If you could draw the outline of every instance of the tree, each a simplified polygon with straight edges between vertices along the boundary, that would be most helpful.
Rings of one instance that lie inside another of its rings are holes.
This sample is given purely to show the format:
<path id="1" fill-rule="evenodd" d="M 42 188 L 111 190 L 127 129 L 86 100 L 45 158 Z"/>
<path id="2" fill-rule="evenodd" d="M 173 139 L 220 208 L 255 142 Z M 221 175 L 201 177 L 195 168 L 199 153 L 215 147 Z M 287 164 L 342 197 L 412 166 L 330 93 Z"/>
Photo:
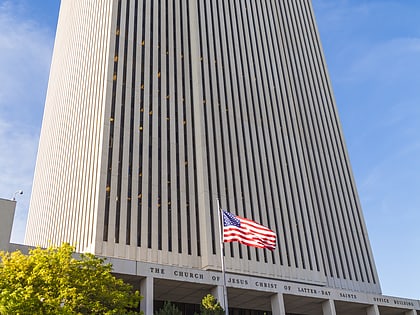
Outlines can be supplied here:
<path id="1" fill-rule="evenodd" d="M 200 307 L 201 313 L 203 315 L 223 315 L 224 311 L 220 304 L 214 296 L 210 294 L 208 294 L 202 299 Z"/>
<path id="2" fill-rule="evenodd" d="M 30 250 L 29 255 L 25 255 L 18 251 L 10 253 L 0 252 L 0 315 L 16 314 L 21 315 L 37 314 L 52 315 L 58 314 L 69 315 L 97 314 L 101 315 L 120 314 L 142 314 L 132 310 L 137 308 L 141 298 L 139 291 L 133 291 L 132 286 L 115 277 L 111 274 L 112 268 L 111 264 L 106 264 L 104 259 L 95 256 L 91 254 L 83 254 L 77 259 L 73 258 L 74 247 L 64 243 L 61 247 L 52 247 L 45 249 L 37 248 Z"/>
<path id="3" fill-rule="evenodd" d="M 160 310 L 155 312 L 155 315 L 182 315 L 182 313 L 175 305 L 168 301 L 165 301 L 163 306 Z"/>

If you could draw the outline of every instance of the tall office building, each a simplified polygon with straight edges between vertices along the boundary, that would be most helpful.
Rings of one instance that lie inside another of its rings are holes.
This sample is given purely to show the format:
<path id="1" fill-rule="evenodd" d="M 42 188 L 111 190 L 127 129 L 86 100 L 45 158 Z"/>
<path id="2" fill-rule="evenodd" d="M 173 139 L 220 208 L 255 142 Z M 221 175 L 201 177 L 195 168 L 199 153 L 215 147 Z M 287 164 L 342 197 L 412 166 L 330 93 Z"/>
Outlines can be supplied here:
<path id="1" fill-rule="evenodd" d="M 278 0 L 256 1 L 232 0 L 62 0 L 39 147 L 25 243 L 45 246 L 67 242 L 77 245 L 77 250 L 126 260 L 205 271 L 219 271 L 221 267 L 217 205 L 219 201 L 222 208 L 270 227 L 277 234 L 278 246 L 273 252 L 232 243 L 225 246 L 226 271 L 230 273 L 380 295 L 380 286 L 320 42 L 311 0 Z"/>

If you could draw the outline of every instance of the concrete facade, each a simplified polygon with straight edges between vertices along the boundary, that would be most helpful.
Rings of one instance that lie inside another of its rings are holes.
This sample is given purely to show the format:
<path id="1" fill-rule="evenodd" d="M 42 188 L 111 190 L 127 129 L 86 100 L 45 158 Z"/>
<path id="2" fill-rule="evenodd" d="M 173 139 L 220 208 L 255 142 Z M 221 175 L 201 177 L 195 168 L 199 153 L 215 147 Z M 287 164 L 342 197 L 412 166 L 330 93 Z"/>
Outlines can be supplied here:
<path id="1" fill-rule="evenodd" d="M 4 199 L 0 198 L 0 250 L 9 251 L 9 245 L 13 223 L 16 205 L 16 201 Z"/>
<path id="2" fill-rule="evenodd" d="M 236 0 L 143 1 L 123 0 L 62 0 L 35 173 L 25 243 L 34 246 L 68 242 L 76 245 L 77 250 L 116 259 L 117 263 L 127 266 L 122 275 L 141 277 L 140 285 L 146 297 L 144 308 L 150 310 L 154 300 L 167 298 L 156 290 L 156 282 L 163 281 L 166 287 L 173 279 L 162 279 L 137 266 L 157 265 L 161 268 L 189 268 L 191 274 L 216 274 L 221 271 L 217 200 L 227 210 L 265 225 L 277 233 L 278 247 L 274 252 L 246 247 L 236 243 L 225 245 L 226 272 L 242 279 L 270 279 L 276 290 L 232 284 L 229 288 L 229 305 L 240 299 L 242 290 L 264 296 L 265 309 L 292 313 L 301 309 L 293 306 L 300 292 L 284 292 L 284 284 L 303 283 L 317 293 L 303 292 L 310 306 L 314 302 L 322 314 L 335 314 L 346 308 L 346 298 L 340 299 L 339 292 L 352 292 L 369 313 L 377 310 L 367 294 L 380 295 L 381 289 L 326 67 L 311 2 L 307 0 L 240 1 Z M 220 292 L 220 283 L 209 282 L 203 288 Z M 333 300 L 318 294 L 322 288 L 335 295 Z M 189 284 L 183 289 L 201 292 L 200 288 Z M 417 309 L 416 303 L 406 309 Z"/>

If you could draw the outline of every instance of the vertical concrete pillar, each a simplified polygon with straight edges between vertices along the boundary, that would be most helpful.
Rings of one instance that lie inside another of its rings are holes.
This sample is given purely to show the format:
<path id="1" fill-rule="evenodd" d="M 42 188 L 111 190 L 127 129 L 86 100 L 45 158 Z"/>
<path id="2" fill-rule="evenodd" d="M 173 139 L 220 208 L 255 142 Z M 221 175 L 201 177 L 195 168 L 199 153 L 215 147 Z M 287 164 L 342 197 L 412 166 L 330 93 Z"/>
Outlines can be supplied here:
<path id="1" fill-rule="evenodd" d="M 271 296 L 271 304 L 272 314 L 284 315 L 286 314 L 283 296 L 283 294 L 279 293 Z"/>
<path id="2" fill-rule="evenodd" d="M 223 286 L 216 286 L 212 288 L 211 293 L 217 300 L 219 302 L 223 309 L 225 309 L 225 303 L 224 290 Z"/>
<path id="3" fill-rule="evenodd" d="M 404 315 L 417 315 L 417 311 L 415 310 L 412 310 L 405 312 Z"/>
<path id="4" fill-rule="evenodd" d="M 367 315 L 380 315 L 379 309 L 377 305 L 372 305 L 367 308 Z"/>
<path id="5" fill-rule="evenodd" d="M 143 297 L 142 301 L 141 301 L 140 306 L 141 312 L 142 310 L 144 314 L 153 314 L 154 312 L 153 305 L 154 307 L 154 302 L 153 290 L 154 292 L 153 283 L 153 278 L 151 277 L 147 277 L 143 279 L 142 278 L 140 285 L 140 292 Z"/>
<path id="6" fill-rule="evenodd" d="M 333 300 L 328 300 L 322 303 L 323 315 L 336 315 L 335 305 Z"/>

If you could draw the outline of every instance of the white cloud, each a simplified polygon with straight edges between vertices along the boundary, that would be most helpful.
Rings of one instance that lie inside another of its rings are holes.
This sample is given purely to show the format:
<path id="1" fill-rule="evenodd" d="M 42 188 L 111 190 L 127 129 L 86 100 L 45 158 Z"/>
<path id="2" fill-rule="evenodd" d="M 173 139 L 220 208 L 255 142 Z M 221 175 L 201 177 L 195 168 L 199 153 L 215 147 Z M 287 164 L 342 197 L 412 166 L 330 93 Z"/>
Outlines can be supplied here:
<path id="1" fill-rule="evenodd" d="M 374 44 L 363 47 L 363 53 L 359 51 L 360 55 L 353 63 L 349 64 L 349 71 L 347 73 L 352 81 L 357 81 L 362 84 L 369 80 L 377 84 L 381 82 L 387 84 L 398 84 L 397 80 L 412 81 L 416 78 L 420 78 L 420 74 L 418 71 L 420 63 L 419 55 L 420 51 L 420 38 L 394 38 Z"/>
<path id="2" fill-rule="evenodd" d="M 3 1 L 0 5 L 0 63 L 0 133 L 0 197 L 8 199 L 12 197 L 15 191 L 22 189 L 25 194 L 17 196 L 17 204 L 12 235 L 12 241 L 17 242 L 23 241 L 27 213 L 29 204 L 35 161 L 40 129 L 52 49 L 54 30 L 43 28 L 34 20 L 29 20 L 23 17 L 24 8 L 22 2 L 16 1 Z"/>
<path id="3" fill-rule="evenodd" d="M 26 123 L 33 120 L 33 114 L 40 118 L 47 81 L 52 47 L 52 33 L 49 29 L 42 28 L 35 21 L 27 20 L 22 20 L 18 15 L 19 10 L 16 6 L 6 2 L 0 8 L 0 47 L 0 79 L 2 83 L 0 86 L 0 112 L 2 116 L 17 122 L 22 120 Z M 25 128 L 26 124 L 21 127 Z"/>

